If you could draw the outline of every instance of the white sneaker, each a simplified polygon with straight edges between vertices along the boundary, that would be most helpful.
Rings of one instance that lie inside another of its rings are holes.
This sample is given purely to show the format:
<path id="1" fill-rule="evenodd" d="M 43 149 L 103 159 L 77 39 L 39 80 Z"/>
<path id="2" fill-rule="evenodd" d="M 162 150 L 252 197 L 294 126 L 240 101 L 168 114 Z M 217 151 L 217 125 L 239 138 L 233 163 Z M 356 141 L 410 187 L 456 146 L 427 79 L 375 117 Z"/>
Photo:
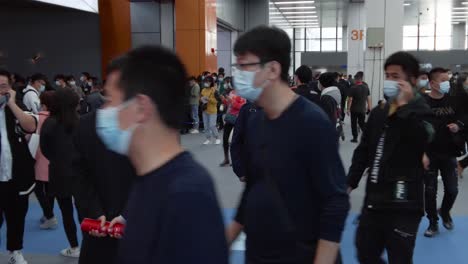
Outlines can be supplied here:
<path id="1" fill-rule="evenodd" d="M 61 255 L 66 257 L 75 258 L 79 258 L 80 256 L 80 248 L 78 247 L 74 248 L 67 248 L 61 251 Z"/>
<path id="2" fill-rule="evenodd" d="M 12 251 L 14 252 L 10 253 L 10 260 L 9 258 L 8 264 L 27 264 L 27 262 L 24 258 L 21 252 L 22 251 Z"/>
<path id="3" fill-rule="evenodd" d="M 46 230 L 53 229 L 57 228 L 58 222 L 57 218 L 55 217 L 54 217 L 50 219 L 47 219 L 44 223 L 40 225 L 40 229 Z"/>
<path id="4" fill-rule="evenodd" d="M 211 140 L 207 139 L 203 144 L 203 145 L 207 145 L 211 144 Z"/>
<path id="5" fill-rule="evenodd" d="M 215 143 L 216 145 L 220 145 L 221 144 L 221 140 L 220 139 L 216 139 Z"/>
<path id="6" fill-rule="evenodd" d="M 191 129 L 189 133 L 192 134 L 199 134 L 200 133 L 198 129 L 192 129 L 192 131 Z"/>

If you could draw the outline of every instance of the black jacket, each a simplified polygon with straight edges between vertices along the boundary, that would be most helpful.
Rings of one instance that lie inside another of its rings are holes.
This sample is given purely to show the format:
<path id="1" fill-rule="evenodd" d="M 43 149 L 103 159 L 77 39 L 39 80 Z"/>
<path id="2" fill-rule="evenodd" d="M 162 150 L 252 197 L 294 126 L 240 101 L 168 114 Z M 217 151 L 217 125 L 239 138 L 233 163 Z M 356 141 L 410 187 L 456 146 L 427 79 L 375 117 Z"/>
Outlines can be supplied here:
<path id="1" fill-rule="evenodd" d="M 73 133 L 65 131 L 65 127 L 57 122 L 57 120 L 53 117 L 49 117 L 44 123 L 41 129 L 40 144 L 42 153 L 49 161 L 49 194 L 61 197 L 71 197 L 73 194 L 72 190 L 73 186 L 73 177 L 72 162 L 76 153 L 73 142 Z"/>
<path id="2" fill-rule="evenodd" d="M 12 181 L 15 186 L 17 192 L 21 195 L 28 195 L 33 191 L 35 184 L 34 160 L 30 153 L 25 135 L 27 133 L 32 133 L 35 131 L 25 131 L 18 125 L 17 120 L 8 106 L 5 106 L 5 119 L 7 132 L 13 160 L 12 169 Z M 17 104 L 24 109 L 24 105 L 21 103 Z"/>
<path id="3" fill-rule="evenodd" d="M 297 94 L 302 96 L 306 98 L 310 101 L 316 104 L 320 104 L 320 97 L 319 93 L 316 92 L 311 85 L 300 85 L 293 91 Z"/>
<path id="4" fill-rule="evenodd" d="M 388 116 L 390 107 L 388 103 L 383 107 L 379 106 L 372 110 L 362 137 L 361 143 L 355 151 L 348 177 L 348 186 L 354 189 L 358 186 L 365 170 L 369 170 L 364 208 L 371 210 L 411 210 L 424 214 L 424 189 L 423 180 L 424 170 L 422 162 L 423 154 L 427 149 L 433 133 L 432 126 L 424 120 L 432 113 L 423 98 L 418 96 L 415 100 L 400 108 L 393 115 Z M 396 202 L 395 195 L 399 182 L 405 182 L 408 195 L 407 199 Z M 379 144 L 384 134 L 384 145 Z"/>
<path id="5" fill-rule="evenodd" d="M 96 133 L 96 112 L 81 117 L 79 126 L 74 136 L 74 142 L 77 152 L 77 156 L 73 163 L 73 167 L 75 179 L 74 195 L 80 212 L 83 217 L 95 218 L 105 215 L 107 219 L 111 219 L 121 214 L 125 206 L 131 186 L 136 174 L 127 157 L 115 153 L 107 149 Z"/>
<path id="6" fill-rule="evenodd" d="M 104 103 L 104 98 L 99 91 L 93 91 L 86 97 L 87 109 L 88 107 L 87 112 L 93 112 L 100 108 Z"/>

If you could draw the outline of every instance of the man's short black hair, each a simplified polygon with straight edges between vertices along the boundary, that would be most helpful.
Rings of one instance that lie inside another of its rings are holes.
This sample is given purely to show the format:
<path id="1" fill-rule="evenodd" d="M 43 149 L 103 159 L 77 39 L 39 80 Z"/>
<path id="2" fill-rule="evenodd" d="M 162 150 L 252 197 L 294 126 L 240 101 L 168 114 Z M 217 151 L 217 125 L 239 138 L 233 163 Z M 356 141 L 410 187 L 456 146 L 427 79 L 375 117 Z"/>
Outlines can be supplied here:
<path id="1" fill-rule="evenodd" d="M 321 85 L 325 88 L 326 88 L 337 85 L 336 84 L 336 78 L 337 76 L 335 72 L 326 72 L 320 75 L 322 76 L 319 77 L 319 81 Z"/>
<path id="2" fill-rule="evenodd" d="M 359 73 L 358 71 L 354 77 L 354 79 L 359 80 L 363 80 L 364 77 L 364 73 L 361 71 L 359 71 Z"/>
<path id="3" fill-rule="evenodd" d="M 308 84 L 312 79 L 312 71 L 308 66 L 304 65 L 302 65 L 295 71 L 295 75 L 297 76 L 301 83 L 306 84 Z"/>
<path id="4" fill-rule="evenodd" d="M 46 79 L 46 76 L 40 73 L 35 73 L 37 74 L 32 75 L 30 79 L 30 82 L 33 83 L 36 81 L 43 80 L 41 81 L 46 81 L 47 77 Z"/>
<path id="5" fill-rule="evenodd" d="M 218 70 L 219 75 L 220 74 L 224 74 L 225 73 L 225 69 L 222 67 L 221 66 Z"/>
<path id="6" fill-rule="evenodd" d="M 185 113 L 185 99 L 186 81 L 188 76 L 185 68 L 180 59 L 171 51 L 165 48 L 158 46 L 145 46 L 132 50 L 127 54 L 128 58 L 124 66 L 121 71 L 121 86 L 125 94 L 126 99 L 132 98 L 138 94 L 144 94 L 150 97 L 157 107 L 160 116 L 164 123 L 170 128 L 179 129 Z"/>
<path id="7" fill-rule="evenodd" d="M 389 68 L 388 67 L 393 65 L 400 66 L 404 72 L 405 72 L 409 79 L 412 77 L 416 79 L 417 79 L 420 71 L 419 61 L 414 56 L 407 52 L 400 51 L 393 54 L 388 57 L 385 63 L 384 68 L 385 69 Z"/>
<path id="8" fill-rule="evenodd" d="M 286 32 L 276 27 L 270 27 L 262 25 L 264 26 L 259 26 L 241 35 L 234 45 L 234 52 L 236 56 L 250 53 L 260 58 L 260 62 L 264 63 L 272 61 L 276 61 L 282 66 L 281 78 L 284 82 L 288 82 L 288 74 L 290 66 L 291 56 L 291 41 Z"/>
<path id="9" fill-rule="evenodd" d="M 6 70 L 2 69 L 0 69 L 0 76 L 7 77 L 9 85 L 10 83 L 11 85 L 12 80 L 11 77 L 11 73 Z"/>
<path id="10" fill-rule="evenodd" d="M 418 77 L 422 76 L 423 75 L 427 75 L 425 76 L 429 77 L 429 73 L 426 71 L 420 71 Z"/>
<path id="11" fill-rule="evenodd" d="M 68 75 L 70 76 L 67 76 L 66 81 L 68 82 L 76 80 L 75 79 L 73 75 Z"/>
<path id="12" fill-rule="evenodd" d="M 88 79 L 91 77 L 90 73 L 86 72 L 84 72 L 80 73 Z"/>
<path id="13" fill-rule="evenodd" d="M 435 67 L 437 68 L 432 69 L 429 74 L 429 78 L 431 81 L 436 79 L 439 74 L 444 73 L 448 73 L 449 71 L 450 70 L 443 68 L 439 67 Z"/>
<path id="14" fill-rule="evenodd" d="M 60 80 L 61 80 L 65 81 L 66 79 L 65 75 L 61 74 L 57 74 L 54 78 L 55 81 Z"/>
<path id="15" fill-rule="evenodd" d="M 114 72 L 121 71 L 123 66 L 124 66 L 127 58 L 124 54 L 123 56 L 118 57 L 110 61 L 106 68 L 106 73 L 109 74 L 113 73 Z M 89 77 L 90 76 L 86 77 L 89 78 Z"/>

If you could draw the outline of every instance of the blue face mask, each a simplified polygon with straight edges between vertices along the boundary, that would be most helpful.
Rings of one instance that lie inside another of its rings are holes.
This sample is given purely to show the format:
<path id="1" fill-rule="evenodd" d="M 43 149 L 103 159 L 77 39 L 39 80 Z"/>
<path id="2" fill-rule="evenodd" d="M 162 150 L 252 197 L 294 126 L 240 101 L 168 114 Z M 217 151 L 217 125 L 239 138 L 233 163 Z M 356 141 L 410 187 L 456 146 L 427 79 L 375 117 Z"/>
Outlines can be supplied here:
<path id="1" fill-rule="evenodd" d="M 419 79 L 418 87 L 421 88 L 427 87 L 428 83 L 428 80 L 421 79 L 420 81 Z"/>
<path id="2" fill-rule="evenodd" d="M 397 97 L 400 91 L 398 82 L 389 80 L 385 80 L 384 83 L 384 89 L 383 87 L 384 95 L 387 97 L 391 100 Z"/>
<path id="3" fill-rule="evenodd" d="M 233 77 L 234 87 L 239 96 L 253 102 L 257 101 L 261 94 L 263 90 L 263 88 L 258 88 L 254 87 L 254 83 L 256 72 L 244 71 L 240 70 L 236 70 L 233 75 Z"/>
<path id="4" fill-rule="evenodd" d="M 450 90 L 450 82 L 448 81 L 443 81 L 445 82 L 441 82 L 440 85 L 440 92 L 444 94 L 448 94 Z"/>
<path id="5" fill-rule="evenodd" d="M 103 109 L 97 110 L 96 129 L 98 135 L 108 149 L 119 154 L 124 155 L 128 155 L 128 153 L 133 133 L 136 127 L 134 126 L 128 129 L 124 130 L 120 128 L 118 116 L 120 111 L 129 105 L 133 101 L 131 100 L 116 107 L 110 107 Z"/>
<path id="6" fill-rule="evenodd" d="M 39 91 L 41 93 L 43 93 L 44 92 L 46 88 L 45 85 L 41 85 Z"/>

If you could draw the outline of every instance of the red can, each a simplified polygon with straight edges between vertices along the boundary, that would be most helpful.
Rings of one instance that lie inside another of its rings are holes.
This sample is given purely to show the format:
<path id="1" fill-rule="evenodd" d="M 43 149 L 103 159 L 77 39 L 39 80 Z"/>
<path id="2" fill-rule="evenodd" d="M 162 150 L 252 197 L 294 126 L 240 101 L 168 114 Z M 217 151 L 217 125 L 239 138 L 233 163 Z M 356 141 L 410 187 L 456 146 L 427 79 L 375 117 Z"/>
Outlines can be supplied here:
<path id="1" fill-rule="evenodd" d="M 106 222 L 104 228 L 104 232 L 101 227 L 101 221 L 94 219 L 85 218 L 81 224 L 81 230 L 84 232 L 88 233 L 94 230 L 100 233 L 104 233 L 108 235 L 117 236 L 115 235 L 123 236 L 125 227 L 123 224 L 118 223 L 114 225 L 111 229 L 109 228 L 110 224 L 110 222 Z"/>

